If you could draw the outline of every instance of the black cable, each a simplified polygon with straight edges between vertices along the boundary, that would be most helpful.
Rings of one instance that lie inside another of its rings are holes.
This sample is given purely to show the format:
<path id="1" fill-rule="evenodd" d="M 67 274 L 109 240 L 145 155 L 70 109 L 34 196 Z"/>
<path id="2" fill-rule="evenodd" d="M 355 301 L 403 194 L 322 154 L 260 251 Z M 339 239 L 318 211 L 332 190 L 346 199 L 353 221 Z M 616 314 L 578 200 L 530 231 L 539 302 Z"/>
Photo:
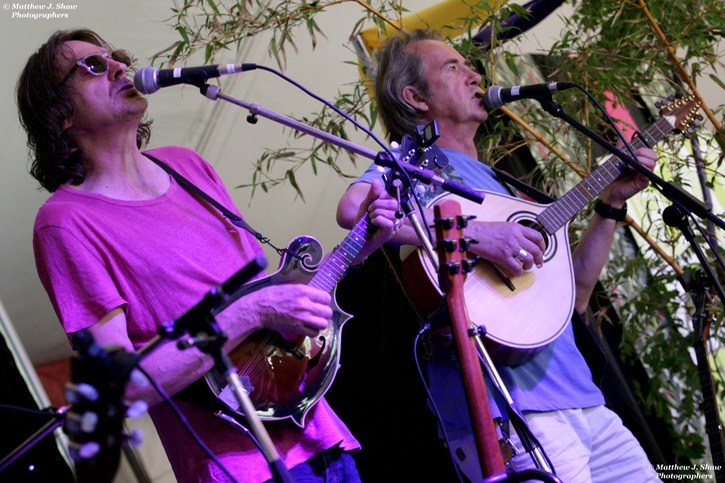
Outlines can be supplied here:
<path id="1" fill-rule="evenodd" d="M 164 401 L 175 413 L 184 427 L 192 438 L 218 467 L 233 481 L 237 483 L 236 479 L 198 435 L 192 427 L 185 416 L 171 398 L 158 383 L 150 375 L 139 363 L 136 367 L 147 379 Z"/>
<path id="2" fill-rule="evenodd" d="M 327 106 L 373 139 L 393 161 L 396 165 L 401 166 L 397 156 L 394 155 L 392 150 L 370 130 L 363 126 L 356 120 L 329 101 L 314 93 L 293 79 L 274 69 L 261 65 L 253 64 L 255 69 L 258 69 L 273 73 L 301 90 L 309 96 Z M 420 214 L 422 221 L 421 225 L 427 230 L 429 239 L 433 239 L 429 230 L 429 226 L 427 222 L 420 202 L 416 196 L 411 196 L 414 198 Z M 415 186 L 419 181 L 414 182 L 407 171 L 402 166 L 399 170 L 407 180 L 408 185 L 413 190 Z"/>
<path id="3" fill-rule="evenodd" d="M 58 410 L 53 407 L 49 407 L 45 409 L 41 410 L 36 410 L 17 406 L 4 404 L 0 404 L 0 409 L 4 409 L 9 410 L 42 416 L 48 416 L 52 418 L 56 418 L 61 419 L 65 417 L 65 414 L 54 412 Z M 49 411 L 54 411 L 52 413 Z"/>
<path id="4" fill-rule="evenodd" d="M 424 374 L 419 361 L 417 348 L 420 341 L 420 337 L 431 328 L 431 323 L 425 323 L 421 329 L 417 333 L 414 339 L 413 348 L 413 358 L 422 384 L 430 402 L 430 406 L 436 417 L 442 435 L 451 458 L 452 464 L 459 480 L 464 483 L 467 480 L 461 474 L 461 470 L 455 460 L 454 455 L 451 449 L 450 441 L 444 425 L 442 417 L 430 390 L 430 384 Z"/>

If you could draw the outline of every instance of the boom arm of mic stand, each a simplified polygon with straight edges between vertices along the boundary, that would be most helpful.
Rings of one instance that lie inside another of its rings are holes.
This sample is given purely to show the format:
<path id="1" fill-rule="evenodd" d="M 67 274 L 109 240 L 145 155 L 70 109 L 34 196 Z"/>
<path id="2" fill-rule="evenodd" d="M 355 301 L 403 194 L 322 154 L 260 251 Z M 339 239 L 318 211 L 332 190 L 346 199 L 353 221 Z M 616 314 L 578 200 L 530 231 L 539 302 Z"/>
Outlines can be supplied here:
<path id="1" fill-rule="evenodd" d="M 659 187 L 662 194 L 674 203 L 679 205 L 703 219 L 707 219 L 719 227 L 725 229 L 725 222 L 713 214 L 708 207 L 678 186 L 661 178 L 645 167 L 638 161 L 627 155 L 600 136 L 568 115 L 559 104 L 555 103 L 551 98 L 537 98 L 544 110 L 550 114 L 563 120 L 594 141 L 605 149 L 625 162 L 628 166 L 646 177 L 655 185 Z"/>
<path id="2" fill-rule="evenodd" d="M 206 85 L 200 88 L 203 95 L 212 100 L 220 99 L 248 110 L 250 114 L 255 116 L 259 115 L 302 133 L 307 134 L 344 149 L 368 158 L 374 160 L 378 153 L 305 124 L 263 108 L 257 104 L 251 104 L 242 100 L 233 98 L 222 93 L 218 87 Z"/>
<path id="3" fill-rule="evenodd" d="M 202 94 L 212 100 L 221 99 L 232 104 L 245 108 L 254 116 L 259 115 L 302 133 L 307 134 L 344 149 L 350 152 L 361 155 L 378 163 L 379 153 L 373 151 L 295 120 L 268 110 L 257 104 L 252 104 L 223 94 L 218 87 L 206 84 L 199 88 Z M 483 198 L 480 193 L 458 184 L 438 177 L 431 171 L 400 163 L 396 165 L 409 172 L 413 176 L 426 183 L 438 185 L 447 191 L 451 192 L 475 202 L 481 203 Z M 387 162 L 395 162 L 391 160 Z"/>

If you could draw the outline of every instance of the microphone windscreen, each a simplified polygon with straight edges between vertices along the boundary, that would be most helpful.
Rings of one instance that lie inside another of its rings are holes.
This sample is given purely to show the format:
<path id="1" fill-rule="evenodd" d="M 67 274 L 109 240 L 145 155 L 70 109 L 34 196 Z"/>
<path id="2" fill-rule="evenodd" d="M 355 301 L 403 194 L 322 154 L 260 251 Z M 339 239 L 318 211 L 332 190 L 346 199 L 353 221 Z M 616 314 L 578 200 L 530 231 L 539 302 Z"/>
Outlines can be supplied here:
<path id="1" fill-rule="evenodd" d="M 150 67 L 143 67 L 137 71 L 134 77 L 134 85 L 138 91 L 144 94 L 151 94 L 159 90 L 159 86 L 157 80 L 157 69 Z"/>
<path id="2" fill-rule="evenodd" d="M 505 103 L 501 97 L 502 88 L 497 85 L 492 85 L 485 90 L 484 95 L 484 103 L 485 107 L 489 110 L 493 110 L 502 107 Z"/>

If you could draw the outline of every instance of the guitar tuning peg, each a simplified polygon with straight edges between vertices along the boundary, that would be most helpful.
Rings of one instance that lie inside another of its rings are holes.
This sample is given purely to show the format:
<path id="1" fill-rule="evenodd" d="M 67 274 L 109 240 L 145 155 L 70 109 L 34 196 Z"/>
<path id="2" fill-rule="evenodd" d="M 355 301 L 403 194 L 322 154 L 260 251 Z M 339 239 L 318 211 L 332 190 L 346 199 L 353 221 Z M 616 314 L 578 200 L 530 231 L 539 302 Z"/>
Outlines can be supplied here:
<path id="1" fill-rule="evenodd" d="M 69 448 L 71 457 L 74 461 L 79 462 L 86 459 L 90 459 L 95 457 L 101 451 L 100 445 L 96 442 L 88 442 L 81 444 L 74 442 L 69 442 L 68 446 Z"/>
<path id="2" fill-rule="evenodd" d="M 658 109 L 662 108 L 665 104 L 666 103 L 662 100 L 659 100 L 655 102 L 655 107 Z"/>
<path id="3" fill-rule="evenodd" d="M 87 411 L 81 415 L 73 412 L 68 412 L 66 416 L 65 427 L 66 432 L 72 434 L 87 433 L 91 433 L 95 431 L 98 423 L 98 416 L 95 412 Z"/>
<path id="4" fill-rule="evenodd" d="M 478 260 L 473 260 L 465 259 L 463 260 L 462 261 L 462 271 L 465 273 L 470 273 L 473 269 Z"/>
<path id="5" fill-rule="evenodd" d="M 138 385 L 140 387 L 147 387 L 149 384 L 147 377 L 140 371 L 136 369 L 133 369 L 129 377 L 131 382 Z"/>
<path id="6" fill-rule="evenodd" d="M 128 405 L 126 412 L 126 417 L 128 418 L 135 419 L 141 416 L 148 411 L 148 405 L 145 401 L 141 400 L 137 400 Z"/>
<path id="7" fill-rule="evenodd" d="M 441 224 L 441 225 L 445 230 L 449 230 L 453 228 L 455 220 L 451 217 L 445 217 L 440 219 L 436 221 Z"/>
<path id="8" fill-rule="evenodd" d="M 123 444 L 132 448 L 140 448 L 143 443 L 144 436 L 142 431 L 138 429 L 135 429 L 129 432 L 124 431 L 122 434 L 123 436 Z"/>
<path id="9" fill-rule="evenodd" d="M 476 244 L 479 242 L 477 239 L 468 237 L 464 237 L 459 240 L 460 250 L 463 251 L 468 251 L 471 245 Z"/>
<path id="10" fill-rule="evenodd" d="M 89 384 L 85 383 L 76 384 L 72 383 L 67 383 L 63 393 L 70 404 L 78 404 L 83 399 L 90 401 L 96 401 L 99 395 L 97 390 Z"/>
<path id="11" fill-rule="evenodd" d="M 474 215 L 457 215 L 458 224 L 458 228 L 462 229 L 467 227 L 469 221 L 474 219 L 477 217 Z"/>
<path id="12" fill-rule="evenodd" d="M 450 262 L 445 265 L 445 266 L 448 270 L 450 274 L 454 275 L 460 273 L 461 267 L 459 263 L 457 262 Z"/>
<path id="13" fill-rule="evenodd" d="M 456 240 L 452 239 L 444 239 L 446 240 L 441 240 L 441 245 L 446 251 L 450 253 L 456 250 L 457 244 Z"/>

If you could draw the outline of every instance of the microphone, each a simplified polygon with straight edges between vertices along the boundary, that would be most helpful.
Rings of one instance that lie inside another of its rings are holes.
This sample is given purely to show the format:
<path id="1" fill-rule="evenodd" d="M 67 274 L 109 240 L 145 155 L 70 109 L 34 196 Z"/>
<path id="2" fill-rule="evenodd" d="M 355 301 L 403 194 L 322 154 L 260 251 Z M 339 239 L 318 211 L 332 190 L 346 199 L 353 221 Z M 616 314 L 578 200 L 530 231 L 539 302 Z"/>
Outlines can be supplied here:
<path id="1" fill-rule="evenodd" d="M 526 86 L 514 86 L 507 88 L 495 85 L 488 87 L 484 93 L 484 103 L 487 109 L 491 110 L 499 108 L 508 103 L 522 99 L 534 99 L 549 98 L 552 92 L 568 89 L 577 86 L 572 82 L 551 82 L 547 83 L 537 84 Z"/>
<path id="2" fill-rule="evenodd" d="M 219 77 L 223 75 L 233 74 L 255 69 L 256 64 L 231 64 L 221 65 L 222 64 L 193 67 L 166 69 L 159 70 L 152 67 L 144 67 L 138 70 L 134 77 L 134 85 L 138 91 L 144 94 L 151 94 L 164 87 L 177 85 L 182 83 L 196 85 L 201 87 L 200 83 L 204 83 L 208 79 Z"/>

